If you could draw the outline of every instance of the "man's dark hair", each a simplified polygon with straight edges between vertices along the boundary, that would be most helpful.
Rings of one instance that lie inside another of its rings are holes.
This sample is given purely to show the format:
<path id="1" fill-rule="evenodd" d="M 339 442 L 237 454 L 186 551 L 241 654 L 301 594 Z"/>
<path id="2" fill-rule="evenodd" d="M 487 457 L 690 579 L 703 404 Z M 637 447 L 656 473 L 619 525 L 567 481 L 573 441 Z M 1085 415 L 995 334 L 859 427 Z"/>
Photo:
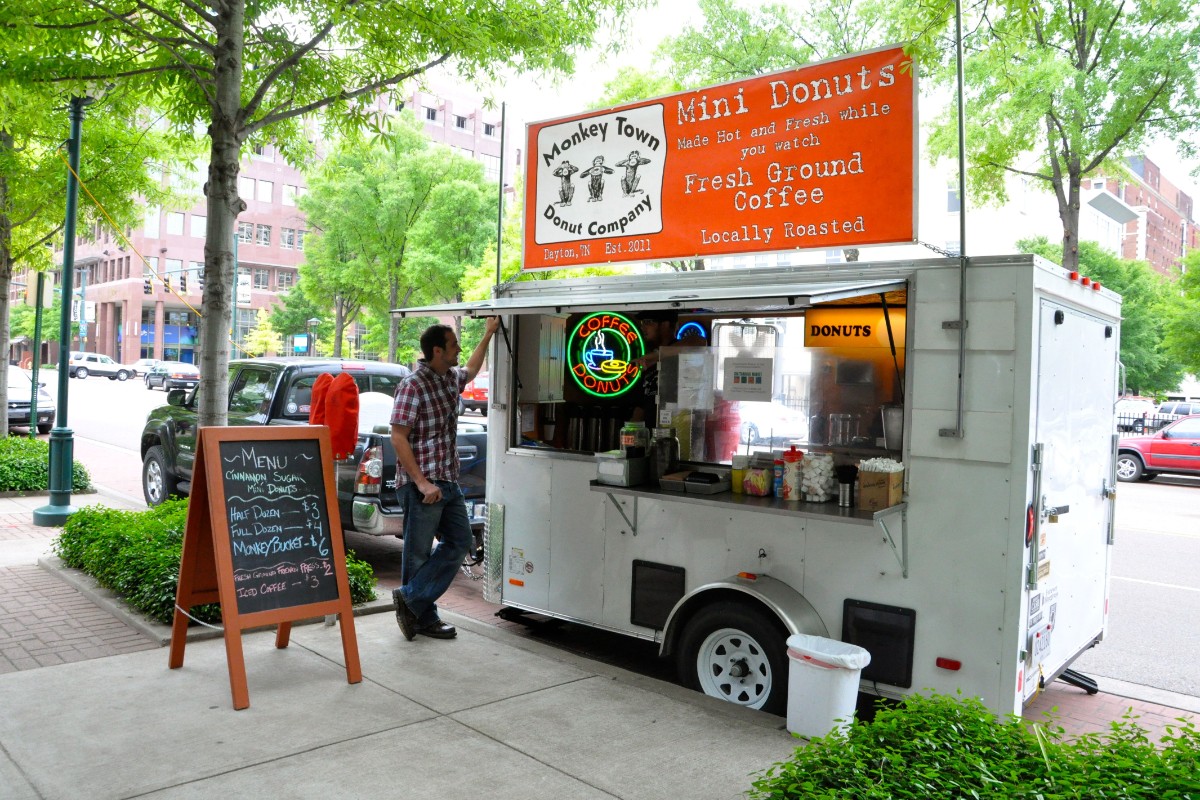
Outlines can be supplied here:
<path id="1" fill-rule="evenodd" d="M 435 324 L 428 327 L 423 333 L 420 338 L 420 347 L 425 360 L 427 361 L 433 358 L 433 351 L 435 347 L 440 347 L 444 348 L 446 344 L 446 335 L 454 330 L 449 325 L 441 324 Z"/>

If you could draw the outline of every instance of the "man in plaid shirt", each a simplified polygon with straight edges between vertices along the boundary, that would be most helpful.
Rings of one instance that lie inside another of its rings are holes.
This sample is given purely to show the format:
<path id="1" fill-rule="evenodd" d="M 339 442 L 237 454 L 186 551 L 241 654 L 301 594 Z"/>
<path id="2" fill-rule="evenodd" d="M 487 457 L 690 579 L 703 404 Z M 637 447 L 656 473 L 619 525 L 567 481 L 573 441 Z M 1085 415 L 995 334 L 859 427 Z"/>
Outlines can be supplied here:
<path id="1" fill-rule="evenodd" d="M 443 640 L 456 637 L 456 629 L 440 620 L 435 602 L 447 590 L 472 543 L 472 533 L 463 494 L 458 484 L 459 464 L 456 447 L 457 413 L 459 398 L 465 385 L 478 374 L 486 357 L 488 345 L 499 324 L 498 318 L 487 319 L 484 335 L 464 367 L 458 366 L 461 348 L 454 330 L 446 325 L 431 325 L 421 336 L 420 345 L 424 358 L 419 360 L 416 370 L 397 387 L 391 423 L 391 438 L 401 470 L 398 474 L 400 500 L 404 513 L 404 539 L 401 587 L 393 591 L 397 621 L 407 641 L 419 634 Z M 440 545 L 433 549 L 434 535 L 440 537 Z"/>

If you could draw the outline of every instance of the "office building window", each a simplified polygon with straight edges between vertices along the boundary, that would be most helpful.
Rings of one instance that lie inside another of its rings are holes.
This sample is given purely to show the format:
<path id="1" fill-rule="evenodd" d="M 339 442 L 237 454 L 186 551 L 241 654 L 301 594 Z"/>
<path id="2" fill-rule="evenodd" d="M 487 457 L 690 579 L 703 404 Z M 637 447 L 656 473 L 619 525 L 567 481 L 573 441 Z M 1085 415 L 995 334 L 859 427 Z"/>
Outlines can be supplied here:
<path id="1" fill-rule="evenodd" d="M 206 225 L 207 219 L 205 215 L 192 214 L 190 221 L 190 235 L 195 238 L 204 238 L 206 234 Z"/>
<path id="2" fill-rule="evenodd" d="M 258 145 L 253 148 L 252 155 L 253 159 L 271 162 L 275 160 L 273 148 L 263 145 Z"/>
<path id="3" fill-rule="evenodd" d="M 483 163 L 485 170 L 484 174 L 486 179 L 496 181 L 498 181 L 500 176 L 500 157 L 484 153 L 480 153 L 479 160 Z"/>
<path id="4" fill-rule="evenodd" d="M 144 261 L 144 278 L 150 277 L 158 273 L 158 257 L 147 257 Z"/>
<path id="5" fill-rule="evenodd" d="M 947 213 L 959 213 L 961 210 L 961 202 L 956 188 L 951 188 L 947 190 Z"/>
<path id="6" fill-rule="evenodd" d="M 277 275 L 277 289 L 283 291 L 291 289 L 294 284 L 295 273 L 290 271 L 280 270 Z"/>
<path id="7" fill-rule="evenodd" d="M 253 199 L 255 190 L 255 182 L 253 178 L 243 176 L 239 176 L 238 181 L 238 193 L 241 198 L 245 200 Z"/>
<path id="8" fill-rule="evenodd" d="M 296 229 L 286 228 L 281 228 L 280 237 L 280 247 L 283 249 L 294 249 L 296 238 Z"/>
<path id="9" fill-rule="evenodd" d="M 427 107 L 425 110 L 425 120 L 433 122 L 437 121 L 437 108 Z"/>
<path id="10" fill-rule="evenodd" d="M 296 244 L 295 249 L 298 251 L 304 251 L 304 238 L 307 231 L 301 230 L 296 230 Z"/>
<path id="11" fill-rule="evenodd" d="M 459 115 L 454 115 L 454 123 L 456 128 L 462 130 L 468 130 L 468 121 L 467 117 Z"/>
<path id="12" fill-rule="evenodd" d="M 168 212 L 166 215 L 166 233 L 172 235 L 182 235 L 184 226 L 184 214 L 180 212 Z"/>
<path id="13" fill-rule="evenodd" d="M 147 207 L 145 219 L 144 231 L 146 238 L 158 238 L 160 235 L 160 219 L 161 209 L 156 206 Z"/>
<path id="14" fill-rule="evenodd" d="M 270 270 L 263 268 L 255 268 L 253 272 L 253 288 L 258 289 L 269 289 Z"/>
<path id="15" fill-rule="evenodd" d="M 293 185 L 282 184 L 281 201 L 284 206 L 295 206 L 297 197 L 297 187 Z"/>
<path id="16" fill-rule="evenodd" d="M 273 182 L 266 180 L 259 180 L 257 183 L 257 192 L 256 197 L 258 201 L 270 203 L 273 198 Z"/>
<path id="17" fill-rule="evenodd" d="M 256 227 L 256 243 L 261 246 L 269 246 L 271 243 L 271 226 L 267 225 L 259 224 Z"/>
<path id="18" fill-rule="evenodd" d="M 252 244 L 254 237 L 254 227 L 253 223 L 245 222 L 238 222 L 238 241 L 242 244 Z"/>
<path id="19" fill-rule="evenodd" d="M 492 137 L 496 136 L 496 126 L 492 124 L 488 123 L 483 123 L 483 132 L 485 136 Z"/>

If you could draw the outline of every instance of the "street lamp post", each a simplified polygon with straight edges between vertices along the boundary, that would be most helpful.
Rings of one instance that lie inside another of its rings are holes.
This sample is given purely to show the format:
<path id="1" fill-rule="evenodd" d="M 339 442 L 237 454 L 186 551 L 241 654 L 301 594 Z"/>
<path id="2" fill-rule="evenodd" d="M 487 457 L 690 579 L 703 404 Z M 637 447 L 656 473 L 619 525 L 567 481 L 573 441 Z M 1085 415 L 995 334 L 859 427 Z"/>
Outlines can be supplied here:
<path id="1" fill-rule="evenodd" d="M 307 320 L 308 338 L 308 355 L 311 356 L 315 355 L 315 342 L 317 326 L 319 325 L 321 319 L 315 318 L 311 318 Z"/>
<path id="2" fill-rule="evenodd" d="M 62 277 L 62 303 L 60 317 L 57 416 L 57 424 L 49 435 L 49 504 L 33 510 L 32 521 L 36 526 L 61 526 L 76 509 L 71 504 L 73 468 L 73 432 L 68 426 L 68 408 L 69 354 L 71 338 L 71 299 L 73 295 L 73 280 L 78 182 L 76 178 L 79 170 L 84 108 L 91 100 L 84 97 L 72 97 L 69 108 L 70 134 L 68 146 L 69 173 L 67 177 L 67 188 Z"/>

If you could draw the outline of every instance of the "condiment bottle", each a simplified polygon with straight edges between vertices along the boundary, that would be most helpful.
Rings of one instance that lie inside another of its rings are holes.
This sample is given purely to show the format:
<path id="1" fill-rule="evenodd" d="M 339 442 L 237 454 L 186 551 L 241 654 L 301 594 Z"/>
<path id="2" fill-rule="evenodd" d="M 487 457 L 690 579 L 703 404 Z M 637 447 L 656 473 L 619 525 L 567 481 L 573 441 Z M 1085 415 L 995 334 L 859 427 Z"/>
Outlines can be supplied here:
<path id="1" fill-rule="evenodd" d="M 734 494 L 742 494 L 744 491 L 744 483 L 745 471 L 749 463 L 749 457 L 745 455 L 734 455 L 732 458 L 731 481 L 731 488 Z"/>
<path id="2" fill-rule="evenodd" d="M 787 500 L 801 500 L 801 462 L 804 455 L 793 444 L 790 449 L 783 454 L 784 471 L 783 478 L 783 488 L 782 497 Z"/>
<path id="3" fill-rule="evenodd" d="M 784 462 L 781 458 L 774 461 L 774 495 L 777 497 L 783 497 L 784 485 Z"/>

